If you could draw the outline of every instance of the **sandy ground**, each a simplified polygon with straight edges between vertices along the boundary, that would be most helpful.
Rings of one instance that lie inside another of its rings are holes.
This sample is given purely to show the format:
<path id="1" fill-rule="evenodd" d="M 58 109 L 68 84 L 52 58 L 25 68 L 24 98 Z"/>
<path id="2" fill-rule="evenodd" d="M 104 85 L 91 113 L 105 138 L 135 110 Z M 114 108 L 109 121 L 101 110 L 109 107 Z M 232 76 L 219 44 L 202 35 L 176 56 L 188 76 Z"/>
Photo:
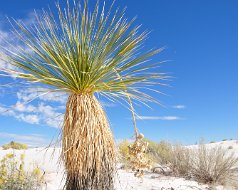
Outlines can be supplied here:
<path id="1" fill-rule="evenodd" d="M 182 178 L 170 177 L 163 176 L 158 174 L 146 174 L 142 179 L 134 177 L 133 173 L 126 171 L 122 170 L 118 170 L 116 177 L 116 190 L 209 190 L 208 186 L 200 184 L 194 181 L 186 180 Z M 23 153 L 25 153 L 25 165 L 30 169 L 33 167 L 38 167 L 45 172 L 45 176 L 46 184 L 42 190 L 58 190 L 62 189 L 64 182 L 64 172 L 63 167 L 61 167 L 58 159 L 60 155 L 60 148 L 48 148 L 47 150 L 43 148 L 32 148 L 34 149 L 22 150 L 0 150 L 0 158 L 8 153 L 14 153 L 18 157 Z M 211 147 L 219 145 L 226 149 L 230 152 L 234 152 L 238 156 L 238 141 L 223 141 L 225 142 L 212 143 L 207 146 Z M 227 189 L 228 188 L 216 187 L 217 190 Z M 233 147 L 231 148 L 227 147 Z"/>

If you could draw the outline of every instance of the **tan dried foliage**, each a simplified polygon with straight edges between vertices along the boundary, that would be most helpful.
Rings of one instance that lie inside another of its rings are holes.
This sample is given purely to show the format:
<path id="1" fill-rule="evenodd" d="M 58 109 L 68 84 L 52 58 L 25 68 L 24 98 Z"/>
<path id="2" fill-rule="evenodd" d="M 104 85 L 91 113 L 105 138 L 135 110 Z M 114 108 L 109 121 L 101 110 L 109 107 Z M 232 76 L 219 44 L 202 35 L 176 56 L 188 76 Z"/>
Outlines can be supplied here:
<path id="1" fill-rule="evenodd" d="M 63 149 L 62 156 L 64 161 L 67 174 L 66 185 L 66 190 L 81 189 L 99 190 L 109 189 L 113 189 L 113 180 L 115 169 L 115 157 L 116 150 L 113 137 L 104 110 L 94 95 L 86 94 L 77 95 L 75 94 L 70 95 L 67 103 L 64 124 L 62 141 Z"/>
<path id="2" fill-rule="evenodd" d="M 138 177 L 143 177 L 144 173 L 144 170 L 150 168 L 151 166 L 150 159 L 149 161 L 146 155 L 146 152 L 148 148 L 148 142 L 144 141 L 143 138 L 144 138 L 143 134 L 140 134 L 136 139 L 134 143 L 131 145 L 129 145 L 129 155 L 130 155 L 128 159 L 129 159 L 130 164 L 132 168 L 135 172 L 135 176 Z"/>

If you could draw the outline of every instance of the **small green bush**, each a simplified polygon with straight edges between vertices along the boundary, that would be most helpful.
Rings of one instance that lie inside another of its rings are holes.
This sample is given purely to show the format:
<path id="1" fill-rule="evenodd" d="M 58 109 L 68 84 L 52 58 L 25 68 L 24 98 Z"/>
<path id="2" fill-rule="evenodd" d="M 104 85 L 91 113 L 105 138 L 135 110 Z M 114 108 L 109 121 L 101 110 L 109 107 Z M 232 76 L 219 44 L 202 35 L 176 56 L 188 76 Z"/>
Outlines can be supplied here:
<path id="1" fill-rule="evenodd" d="M 128 142 L 128 140 L 123 140 L 119 145 L 119 151 L 120 155 L 124 158 L 127 158 L 129 155 L 129 148 L 128 147 L 131 143 Z"/>
<path id="2" fill-rule="evenodd" d="M 147 153 L 150 159 L 156 163 L 163 164 L 168 164 L 169 159 L 171 151 L 171 144 L 165 141 L 160 141 L 160 143 L 152 142 L 154 141 L 147 140 L 147 141 L 149 144 L 148 149 L 148 153 Z"/>
<path id="3" fill-rule="evenodd" d="M 5 150 L 10 149 L 14 149 L 19 150 L 28 149 L 28 145 L 20 143 L 19 143 L 12 141 L 10 143 L 2 146 L 3 149 Z"/>
<path id="4" fill-rule="evenodd" d="M 128 140 L 123 140 L 119 145 L 119 160 L 123 165 L 124 163 L 124 166 L 125 168 L 129 168 L 129 164 L 128 160 L 130 155 L 129 154 L 129 146 L 131 143 L 130 144 Z"/>
<path id="5" fill-rule="evenodd" d="M 20 157 L 20 161 L 19 159 L 18 161 L 15 155 L 10 153 L 11 154 L 6 154 L 0 161 L 0 190 L 40 190 L 44 182 L 43 172 L 38 168 L 35 168 L 31 171 L 27 172 L 24 168 L 24 159 L 25 155 L 23 153 Z"/>

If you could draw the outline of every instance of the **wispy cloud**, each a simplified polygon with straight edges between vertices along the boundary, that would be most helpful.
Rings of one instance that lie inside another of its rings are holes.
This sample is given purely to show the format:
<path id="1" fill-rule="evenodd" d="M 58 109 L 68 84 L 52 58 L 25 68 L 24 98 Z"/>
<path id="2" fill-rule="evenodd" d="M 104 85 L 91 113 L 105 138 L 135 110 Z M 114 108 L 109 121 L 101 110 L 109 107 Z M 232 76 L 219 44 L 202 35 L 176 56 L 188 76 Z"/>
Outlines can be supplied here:
<path id="1" fill-rule="evenodd" d="M 170 121 L 179 120 L 183 120 L 183 118 L 176 116 L 137 116 L 137 119 L 140 120 L 159 120 Z"/>
<path id="2" fill-rule="evenodd" d="M 174 109 L 185 109 L 187 107 L 184 105 L 176 105 L 172 106 Z"/>
<path id="3" fill-rule="evenodd" d="M 29 115 L 23 114 L 18 114 L 20 115 L 15 115 L 15 116 L 18 120 L 26 122 L 32 124 L 39 124 L 40 120 L 41 119 L 37 116 L 39 115 L 31 114 L 27 114 Z"/>
<path id="4" fill-rule="evenodd" d="M 16 141 L 18 142 L 27 144 L 30 147 L 36 147 L 40 146 L 40 147 L 49 145 L 50 141 L 50 140 L 41 135 L 35 134 L 26 135 L 22 135 L 11 133 L 0 133 L 0 138 L 6 141 Z"/>
<path id="5" fill-rule="evenodd" d="M 35 124 L 46 125 L 50 127 L 54 127 L 57 128 L 61 126 L 63 119 L 64 115 L 63 113 L 58 111 L 51 106 L 41 102 L 36 106 L 31 104 L 25 104 L 21 102 L 18 101 L 15 105 L 10 108 L 6 108 L 6 107 L 0 105 L 0 115 L 6 116 L 10 116 L 16 118 L 17 120 L 32 124 Z"/>
<path id="6" fill-rule="evenodd" d="M 7 116 L 14 116 L 15 114 L 15 112 L 14 111 L 7 108 L 2 105 L 0 105 L 0 115 Z"/>
<path id="7" fill-rule="evenodd" d="M 100 102 L 103 107 L 107 107 L 112 108 L 110 107 L 115 107 L 117 105 L 115 103 L 109 102 L 100 101 Z"/>

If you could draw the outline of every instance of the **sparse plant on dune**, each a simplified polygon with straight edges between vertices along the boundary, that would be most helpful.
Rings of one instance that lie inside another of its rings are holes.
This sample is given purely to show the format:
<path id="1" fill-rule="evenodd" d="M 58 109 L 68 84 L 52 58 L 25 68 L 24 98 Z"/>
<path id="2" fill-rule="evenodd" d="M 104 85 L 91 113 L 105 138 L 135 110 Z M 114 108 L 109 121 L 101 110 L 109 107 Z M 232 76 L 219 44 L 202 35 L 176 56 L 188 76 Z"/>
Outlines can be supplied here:
<path id="1" fill-rule="evenodd" d="M 28 149 L 28 146 L 25 144 L 19 143 L 12 141 L 10 143 L 3 145 L 2 144 L 2 148 L 5 150 L 10 149 L 18 149 L 16 150 Z"/>
<path id="2" fill-rule="evenodd" d="M 211 185 L 227 185 L 238 187 L 236 181 L 238 174 L 238 158 L 233 154 L 228 152 L 220 147 L 209 148 L 203 144 L 199 144 L 198 147 L 191 148 L 183 147 L 179 145 L 174 146 L 171 152 L 170 160 L 169 161 L 171 165 L 172 170 L 179 176 L 187 177 L 188 178 L 192 178 L 200 182 L 205 183 Z"/>
<path id="3" fill-rule="evenodd" d="M 191 152 L 192 156 L 192 165 L 191 169 L 192 177 L 201 182 L 211 184 L 222 184 L 220 185 L 229 184 L 236 184 L 234 183 L 238 176 L 238 158 L 232 153 L 230 153 L 220 147 L 211 148 L 207 148 L 205 145 L 199 145 L 198 149 L 195 150 Z"/>
<path id="4" fill-rule="evenodd" d="M 191 150 L 181 145 L 177 144 L 172 147 L 170 151 L 170 156 L 167 158 L 169 159 L 168 162 L 175 175 L 180 176 L 186 177 L 190 177 L 191 175 L 192 159 Z"/>
<path id="5" fill-rule="evenodd" d="M 139 33 L 139 26 L 133 27 L 134 20 L 128 21 L 124 16 L 125 10 L 117 10 L 113 13 L 113 4 L 107 11 L 105 5 L 99 13 L 99 1 L 96 3 L 95 8 L 91 13 L 86 0 L 82 6 L 79 2 L 74 1 L 70 1 L 64 10 L 57 4 L 58 16 L 50 11 L 37 12 L 35 15 L 36 20 L 32 27 L 28 27 L 19 21 L 11 21 L 14 28 L 13 34 L 22 43 L 21 47 L 6 42 L 11 48 L 9 49 L 2 47 L 3 53 L 2 59 L 13 66 L 0 70 L 6 75 L 14 74 L 16 78 L 25 81 L 27 81 L 33 89 L 35 84 L 48 89 L 41 95 L 53 92 L 64 92 L 69 94 L 64 119 L 62 131 L 62 156 L 66 172 L 66 180 L 65 189 L 70 190 L 86 189 L 95 190 L 113 189 L 113 179 L 115 171 L 116 157 L 116 150 L 114 141 L 105 112 L 95 95 L 102 95 L 110 100 L 127 101 L 129 97 L 132 101 L 147 102 L 152 102 L 155 100 L 147 93 L 154 84 L 161 84 L 161 80 L 168 78 L 163 73 L 159 73 L 157 68 L 158 64 L 148 62 L 149 58 L 162 50 L 160 49 L 152 50 L 141 52 L 145 40 L 148 36 L 148 32 Z"/>

